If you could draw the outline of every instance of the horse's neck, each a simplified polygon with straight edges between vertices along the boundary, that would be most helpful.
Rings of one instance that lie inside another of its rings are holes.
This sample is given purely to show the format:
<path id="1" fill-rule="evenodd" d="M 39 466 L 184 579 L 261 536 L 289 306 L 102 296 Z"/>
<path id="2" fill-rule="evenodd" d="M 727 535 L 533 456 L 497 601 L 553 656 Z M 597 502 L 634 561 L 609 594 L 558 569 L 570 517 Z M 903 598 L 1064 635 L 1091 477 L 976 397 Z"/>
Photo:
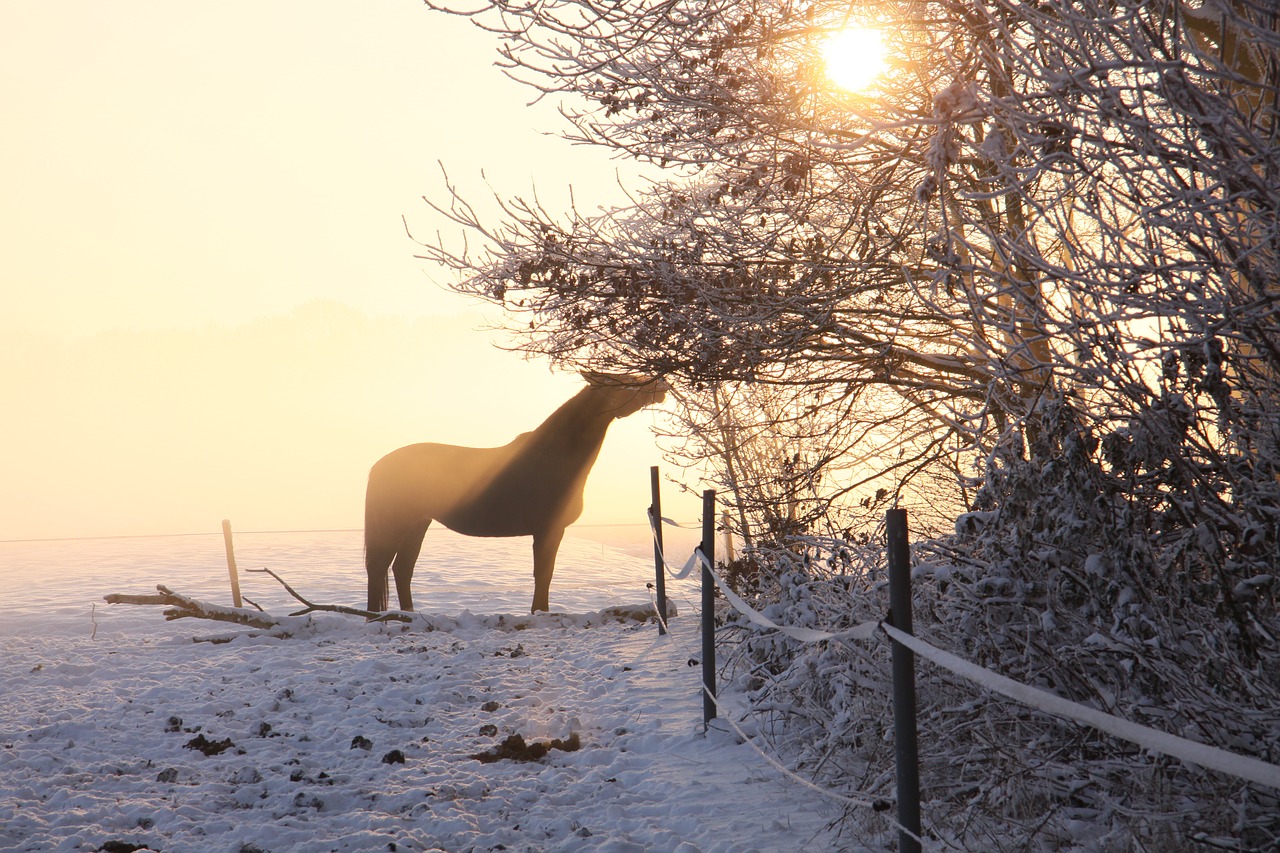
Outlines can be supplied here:
<path id="1" fill-rule="evenodd" d="M 557 409 L 529 437 L 535 442 L 561 445 L 567 450 L 575 450 L 593 459 L 603 441 L 608 428 L 613 418 L 601 410 L 599 400 L 590 387 L 580 392 Z"/>

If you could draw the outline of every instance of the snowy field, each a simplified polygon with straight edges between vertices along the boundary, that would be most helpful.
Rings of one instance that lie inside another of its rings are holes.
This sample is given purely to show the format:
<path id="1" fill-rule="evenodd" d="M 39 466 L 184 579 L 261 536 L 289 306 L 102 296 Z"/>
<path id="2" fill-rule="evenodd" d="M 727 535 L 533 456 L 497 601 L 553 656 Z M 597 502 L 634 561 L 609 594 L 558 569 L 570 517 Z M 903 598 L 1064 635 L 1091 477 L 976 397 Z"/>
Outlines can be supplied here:
<path id="1" fill-rule="evenodd" d="M 367 625 L 355 618 L 323 615 L 292 639 L 275 640 L 209 621 L 164 621 L 160 608 L 103 604 L 102 594 L 151 592 L 157 582 L 202 601 L 230 602 L 221 535 L 0 544 L 0 851 L 164 851 L 168 853 L 284 853 L 288 851 L 774 851 L 883 849 L 829 833 L 833 807 L 782 777 L 730 730 L 703 731 L 697 669 L 687 664 L 697 647 L 696 590 L 675 584 L 671 595 L 681 612 L 669 637 L 659 638 L 653 625 L 605 623 L 587 616 L 610 606 L 647 604 L 652 561 L 590 540 L 566 539 L 552 589 L 552 605 L 562 616 L 541 616 L 526 630 L 502 629 L 494 616 L 527 613 L 532 584 L 528 540 L 473 540 L 432 529 L 414 581 L 420 611 L 448 618 L 449 630 Z M 360 534 L 236 534 L 243 593 L 273 614 L 287 613 L 295 604 L 270 577 L 244 570 L 270 566 L 313 601 L 363 606 Z M 476 759 L 514 737 L 552 749 L 538 761 Z M 193 638 L 233 637 L 230 643 L 193 642 Z M 728 688 L 723 697 L 731 709 L 740 697 Z"/>

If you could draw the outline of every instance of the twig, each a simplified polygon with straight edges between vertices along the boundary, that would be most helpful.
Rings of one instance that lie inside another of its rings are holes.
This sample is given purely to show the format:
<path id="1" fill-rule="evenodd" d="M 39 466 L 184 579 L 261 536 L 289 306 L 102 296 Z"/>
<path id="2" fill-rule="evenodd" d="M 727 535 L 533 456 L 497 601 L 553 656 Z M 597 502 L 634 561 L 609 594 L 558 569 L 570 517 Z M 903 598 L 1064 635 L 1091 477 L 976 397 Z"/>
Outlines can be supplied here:
<path id="1" fill-rule="evenodd" d="M 280 583 L 289 594 L 307 607 L 288 615 L 293 616 L 299 616 L 314 612 L 330 612 L 363 617 L 370 621 L 389 621 L 412 622 L 412 617 L 404 614 L 396 613 L 378 613 L 366 610 L 341 605 L 325 604 L 316 604 L 305 599 L 275 572 L 265 567 L 260 569 L 251 569 L 246 571 L 268 574 Z"/>

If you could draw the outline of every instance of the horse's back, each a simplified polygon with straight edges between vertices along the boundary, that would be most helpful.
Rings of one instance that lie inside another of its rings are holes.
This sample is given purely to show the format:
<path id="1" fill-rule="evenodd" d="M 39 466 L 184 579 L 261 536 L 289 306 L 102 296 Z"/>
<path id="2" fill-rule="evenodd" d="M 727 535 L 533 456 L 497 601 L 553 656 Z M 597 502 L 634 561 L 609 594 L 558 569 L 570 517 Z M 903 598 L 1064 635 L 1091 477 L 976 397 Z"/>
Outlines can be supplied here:
<path id="1" fill-rule="evenodd" d="M 435 520 L 458 532 L 474 536 L 510 536 L 531 535 L 541 529 L 544 511 L 528 490 L 511 481 L 511 466 L 527 434 L 505 446 L 494 448 L 476 448 L 434 443 L 413 444 L 394 450 L 381 459 L 371 468 L 366 498 L 366 528 L 381 526 L 398 527 Z"/>
<path id="2" fill-rule="evenodd" d="M 503 466 L 501 448 L 475 448 L 433 443 L 418 443 L 399 448 L 378 460 L 369 471 L 369 493 L 397 500 L 435 496 L 446 499 L 464 483 L 484 476 Z"/>

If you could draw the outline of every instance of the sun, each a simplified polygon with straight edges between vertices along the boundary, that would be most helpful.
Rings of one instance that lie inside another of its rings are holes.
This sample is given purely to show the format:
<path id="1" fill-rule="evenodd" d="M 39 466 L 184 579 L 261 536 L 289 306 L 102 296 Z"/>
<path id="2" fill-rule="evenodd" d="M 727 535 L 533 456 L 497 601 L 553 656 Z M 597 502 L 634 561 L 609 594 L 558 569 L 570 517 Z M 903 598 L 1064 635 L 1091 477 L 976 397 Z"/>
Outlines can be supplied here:
<path id="1" fill-rule="evenodd" d="M 854 92 L 864 89 L 886 68 L 885 49 L 880 31 L 871 28 L 851 27 L 836 32 L 827 39 L 822 51 L 829 79 L 843 89 Z"/>

